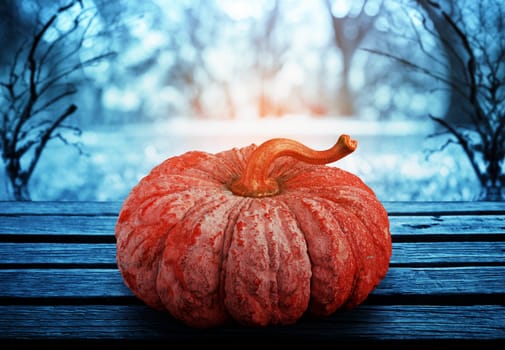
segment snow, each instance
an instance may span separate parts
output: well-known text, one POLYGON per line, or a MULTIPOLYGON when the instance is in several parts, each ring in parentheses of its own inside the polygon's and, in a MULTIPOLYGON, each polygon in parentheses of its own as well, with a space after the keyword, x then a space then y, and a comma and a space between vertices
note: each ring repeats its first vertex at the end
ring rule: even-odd
MULTIPOLYGON (((440 145, 431 141, 427 137, 433 130, 433 124, 406 121, 388 122, 351 120, 344 118, 313 118, 292 116, 283 118, 269 118, 257 120, 193 120, 186 118, 175 118, 169 121, 152 124, 132 124, 116 127, 105 127, 85 130, 79 140, 86 155, 80 155, 74 148, 55 141, 49 143, 33 175, 30 190, 33 200, 123 200, 135 184, 155 166, 167 158, 192 150, 199 150, 213 153, 234 147, 241 147, 253 143, 258 144, 272 137, 286 137, 293 138, 315 149, 325 149, 331 147, 341 133, 347 133, 358 142, 358 149, 352 154, 329 166, 337 166, 357 174, 373 189, 381 200, 412 200, 417 201, 446 200, 473 200, 479 194, 479 185, 468 161, 457 146, 452 146, 427 158, 425 152, 440 145)), ((8 199, 5 185, 0 190, 0 200, 8 199)), ((0 178, 5 179, 3 172, 0 178)))

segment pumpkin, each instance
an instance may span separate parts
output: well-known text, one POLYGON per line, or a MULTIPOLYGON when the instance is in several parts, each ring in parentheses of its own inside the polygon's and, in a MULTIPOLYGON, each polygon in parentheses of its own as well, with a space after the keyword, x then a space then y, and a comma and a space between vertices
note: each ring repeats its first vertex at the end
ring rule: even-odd
POLYGON ((387 212, 372 190, 358 176, 329 164, 355 151, 358 142, 342 134, 332 148, 320 152, 291 139, 275 138, 260 144, 226 150, 215 154, 199 151, 191 151, 169 158, 155 167, 132 188, 122 205, 115 228, 117 264, 124 282, 138 298, 150 307, 170 313, 175 319, 191 327, 206 328, 233 323, 240 325, 260 327, 294 324, 303 316, 326 317, 340 309, 351 309, 361 304, 386 275, 392 251, 391 237, 387 212))

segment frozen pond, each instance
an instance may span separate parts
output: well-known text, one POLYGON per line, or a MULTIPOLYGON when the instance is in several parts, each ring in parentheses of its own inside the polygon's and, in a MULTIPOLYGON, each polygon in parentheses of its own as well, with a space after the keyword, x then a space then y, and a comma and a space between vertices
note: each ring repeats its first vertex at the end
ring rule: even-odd
MULTIPOLYGON (((79 155, 76 150, 57 141, 50 143, 33 175, 30 189, 33 200, 123 200, 133 186, 155 166, 167 158, 191 150, 200 150, 215 153, 226 149, 260 143, 272 137, 286 137, 293 138, 315 149, 325 149, 331 147, 341 133, 347 133, 359 143, 358 148, 354 153, 331 165, 351 171, 362 178, 376 193, 381 200, 413 200, 420 201, 443 200, 474 200, 479 191, 478 183, 467 160, 457 146, 451 146, 426 158, 427 152, 443 144, 443 140, 434 141, 426 137, 433 132, 433 125, 428 123, 390 122, 368 122, 340 119, 310 119, 294 118, 238 121, 189 121, 185 119, 175 119, 169 122, 111 127, 85 131, 80 138, 86 156, 79 155)), ((6 199, 5 187, 1 187, 0 199, 6 199)))

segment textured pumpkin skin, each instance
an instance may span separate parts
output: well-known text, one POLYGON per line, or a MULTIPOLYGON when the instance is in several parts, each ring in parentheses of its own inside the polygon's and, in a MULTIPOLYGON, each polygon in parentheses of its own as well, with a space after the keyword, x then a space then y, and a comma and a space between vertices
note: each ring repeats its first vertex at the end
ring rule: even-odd
POLYGON ((295 323, 306 313, 318 317, 330 315, 339 309, 351 309, 362 303, 387 273, 392 251, 391 237, 387 212, 370 188, 358 177, 337 167, 307 164, 290 157, 280 157, 273 162, 269 174, 280 183, 281 193, 272 196, 259 198, 236 195, 229 190, 230 183, 240 176, 249 156, 256 145, 214 154, 194 151, 170 158, 156 167, 134 187, 121 207, 115 231, 118 267, 126 284, 136 296, 155 309, 166 311, 189 326, 203 328, 219 326, 231 321, 250 326, 263 326, 295 323))

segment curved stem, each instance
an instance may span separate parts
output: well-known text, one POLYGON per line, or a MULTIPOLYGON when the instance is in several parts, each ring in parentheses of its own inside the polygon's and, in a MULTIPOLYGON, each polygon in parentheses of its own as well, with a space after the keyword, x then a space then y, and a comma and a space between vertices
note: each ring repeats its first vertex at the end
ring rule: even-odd
POLYGON ((231 183, 230 188, 233 193, 237 195, 253 197, 261 197, 270 196, 280 193, 279 185, 276 179, 268 177, 268 172, 273 161, 282 156, 290 156, 307 163, 312 164, 324 164, 331 163, 342 158, 351 153, 357 148, 357 141, 351 139, 349 135, 344 135, 340 136, 334 146, 329 149, 321 151, 314 150, 294 140, 283 138, 277 138, 269 140, 260 145, 251 155, 247 162, 242 176, 231 183))

